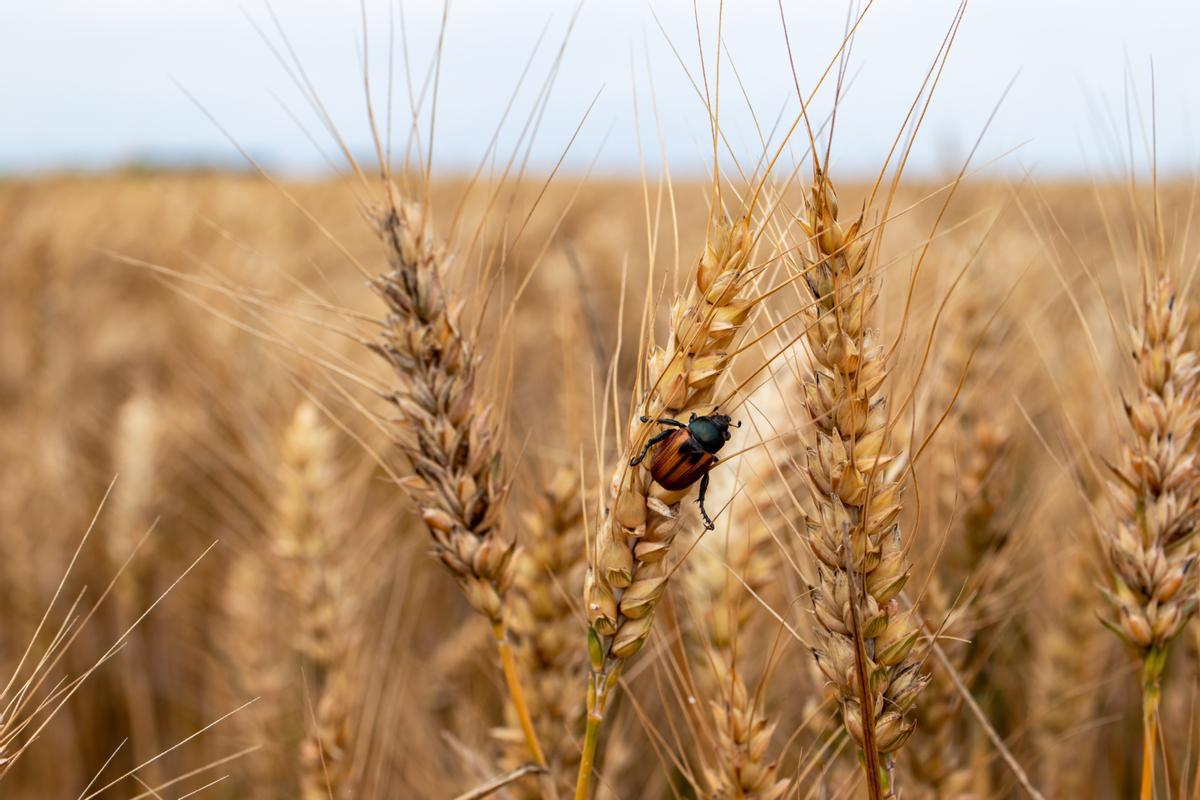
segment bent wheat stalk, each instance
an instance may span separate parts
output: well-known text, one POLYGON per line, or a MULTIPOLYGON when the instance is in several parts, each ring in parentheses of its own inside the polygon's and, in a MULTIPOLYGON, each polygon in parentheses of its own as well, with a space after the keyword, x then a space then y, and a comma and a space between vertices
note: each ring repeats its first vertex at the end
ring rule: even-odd
POLYGON ((893 796, 893 754, 906 742, 916 726, 910 708, 929 679, 912 651, 921 631, 908 614, 900 612, 897 599, 911 572, 902 532, 898 524, 904 460, 891 450, 887 399, 881 390, 889 371, 883 351, 869 325, 878 294, 870 263, 871 238, 861 231, 863 216, 846 226, 839 221, 836 194, 819 168, 805 205, 806 217, 801 223, 811 242, 811 253, 805 276, 813 301, 805 328, 814 363, 811 377, 804 385, 805 405, 814 424, 816 441, 807 454, 807 472, 816 513, 806 521, 807 542, 816 560, 817 584, 812 590, 816 643, 813 653, 840 706, 846 730, 863 751, 867 782, 873 797, 893 796))
POLYGON ((490 621, 510 698, 533 759, 544 771, 546 761, 527 708, 507 632, 503 597, 514 580, 513 560, 515 543, 504 540, 500 530, 508 487, 500 453, 499 433, 492 406, 479 387, 478 372, 482 359, 475 340, 460 325, 461 302, 447 290, 443 280, 448 258, 445 248, 436 240, 426 210, 419 204, 402 202, 395 187, 390 185, 388 202, 373 215, 374 226, 387 251, 390 270, 375 280, 372 286, 388 308, 379 339, 368 345, 392 367, 393 384, 387 398, 397 412, 392 429, 395 444, 411 465, 413 474, 402 481, 432 536, 433 553, 452 574, 472 607, 490 621))
POLYGON ((1112 574, 1110 586, 1104 588, 1112 612, 1102 620, 1135 652, 1141 666, 1143 717, 1143 752, 1141 798, 1148 800, 1153 796, 1157 725, 1163 674, 1170 644, 1197 611, 1196 555, 1192 547, 1200 508, 1200 466, 1197 462, 1197 427, 1200 423, 1200 362, 1187 345, 1187 307, 1178 299, 1169 277, 1164 276, 1145 289, 1141 318, 1132 334, 1132 357, 1138 380, 1136 399, 1124 402, 1131 435, 1126 437, 1118 464, 1111 465, 1110 495, 1115 508, 1114 523, 1099 533, 1112 574))
POLYGON ((682 502, 692 489, 668 490, 654 482, 647 463, 630 466, 657 428, 653 421, 668 418, 687 421, 691 413, 712 413, 715 387, 730 365, 732 347, 757 299, 741 296, 751 277, 750 260, 753 238, 748 218, 717 226, 710 235, 687 294, 677 297, 671 314, 671 332, 666 348, 653 348, 647 358, 643 379, 648 392, 634 415, 612 480, 609 499, 589 556, 584 589, 585 608, 589 623, 588 650, 591 668, 587 685, 585 738, 576 787, 576 800, 587 798, 602 720, 625 662, 642 648, 650 633, 656 607, 666 587, 671 568, 668 557, 679 528, 682 502))

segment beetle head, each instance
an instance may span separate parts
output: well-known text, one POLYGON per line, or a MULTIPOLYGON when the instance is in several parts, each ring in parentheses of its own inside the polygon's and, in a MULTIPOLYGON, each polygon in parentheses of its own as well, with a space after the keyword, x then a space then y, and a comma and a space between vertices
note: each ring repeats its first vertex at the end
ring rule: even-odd
POLYGON ((722 436, 724 441, 729 441, 731 438, 730 427, 741 427, 741 422, 739 421, 735 424, 732 423, 732 418, 728 415, 721 414, 715 410, 713 414, 709 415, 706 419, 710 421, 713 426, 716 427, 722 436))
POLYGON ((720 413, 714 409, 712 414, 699 417, 694 421, 701 425, 689 425, 690 432, 707 443, 710 452, 715 452, 720 446, 732 438, 730 427, 742 428, 742 423, 733 424, 733 417, 720 413))

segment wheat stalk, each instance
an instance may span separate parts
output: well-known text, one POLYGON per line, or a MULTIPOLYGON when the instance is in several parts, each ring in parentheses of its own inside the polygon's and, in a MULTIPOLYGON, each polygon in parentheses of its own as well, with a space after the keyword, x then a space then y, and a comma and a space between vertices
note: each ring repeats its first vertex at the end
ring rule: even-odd
POLYGON ((1187 344, 1187 308, 1178 298, 1169 277, 1164 276, 1146 287, 1139 321, 1132 333, 1131 354, 1137 377, 1136 398, 1123 404, 1129 426, 1118 464, 1110 464, 1110 492, 1115 512, 1112 524, 1101 528, 1100 536, 1112 575, 1110 585, 1103 590, 1111 608, 1103 621, 1134 651, 1141 665, 1144 740, 1141 796, 1147 800, 1153 795, 1157 723, 1163 673, 1170 643, 1196 613, 1196 556, 1191 547, 1200 511, 1200 466, 1197 462, 1197 426, 1200 422, 1200 363, 1187 344))
POLYGON ((911 573, 899 524, 902 460, 889 449, 890 421, 882 386, 889 372, 883 350, 868 326, 878 294, 870 266, 871 237, 862 230, 862 216, 847 226, 839 221, 836 194, 819 168, 805 204, 806 217, 801 223, 810 239, 812 253, 804 275, 813 300, 805 333, 814 362, 812 376, 804 385, 805 403, 814 424, 816 441, 807 454, 807 471, 816 512, 806 523, 807 541, 816 561, 817 585, 812 589, 816 642, 813 653, 840 706, 846 730, 863 750, 867 781, 875 798, 892 792, 892 756, 912 734, 915 724, 910 707, 928 681, 912 651, 921 633, 908 614, 900 612, 896 600, 911 573))
POLYGON ((588 680, 585 740, 576 790, 576 800, 586 799, 600 727, 608 703, 626 661, 642 648, 650 633, 656 607, 672 571, 668 558, 681 521, 681 503, 692 489, 669 491, 654 482, 646 464, 630 466, 656 428, 655 421, 666 417, 687 422, 690 413, 706 414, 713 412, 715 387, 730 365, 732 344, 742 329, 756 301, 741 295, 751 277, 750 260, 753 238, 748 217, 714 226, 687 292, 674 300, 670 335, 666 348, 653 347, 647 356, 643 378, 647 390, 631 422, 611 484, 610 495, 589 556, 584 592, 585 608, 589 623, 588 648, 591 670, 588 680))
POLYGON ((389 201, 373 215, 375 228, 386 247, 390 270, 372 284, 388 309, 379 340, 370 345, 392 368, 393 383, 387 397, 398 413, 392 428, 395 446, 408 460, 414 473, 401 483, 416 505, 432 537, 434 555, 454 576, 470 605, 491 623, 511 701, 534 761, 542 768, 547 763, 531 719, 509 643, 503 599, 515 576, 513 565, 515 543, 504 540, 500 530, 508 487, 503 469, 499 431, 493 407, 480 389, 478 372, 482 359, 475 342, 460 323, 461 304, 443 284, 448 258, 445 248, 436 240, 426 209, 419 204, 402 202, 394 185, 389 185, 389 201))

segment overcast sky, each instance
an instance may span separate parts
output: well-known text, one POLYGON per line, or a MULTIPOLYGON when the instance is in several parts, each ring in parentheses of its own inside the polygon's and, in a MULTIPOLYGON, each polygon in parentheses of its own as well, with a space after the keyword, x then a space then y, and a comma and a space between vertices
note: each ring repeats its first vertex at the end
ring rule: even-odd
MULTIPOLYGON (((257 0, 41 0, 4 3, 0 24, 0 172, 24 172, 65 167, 101 167, 134 161, 237 163, 237 151, 185 95, 189 92, 252 154, 280 172, 309 173, 323 169, 331 140, 254 22, 281 47, 266 6, 257 0)), ((972 0, 914 150, 913 168, 934 174, 958 167, 999 103, 978 158, 1012 173, 1081 174, 1115 167, 1131 158, 1145 162, 1152 84, 1156 91, 1158 161, 1164 169, 1193 170, 1191 109, 1200 107, 1200 2, 1186 0, 972 0)), ((690 79, 700 77, 700 45, 711 79, 716 55, 716 0, 702 0, 699 44, 690 0, 584 0, 528 153, 535 169, 554 165, 582 119, 583 128, 567 155, 568 168, 635 173, 643 156, 653 167, 665 156, 678 173, 704 169, 710 148, 706 111, 690 79)), ((434 156, 441 170, 467 170, 480 160, 528 61, 532 66, 501 137, 501 154, 513 152, 567 30, 575 0, 451 0, 439 93, 434 156)), ((870 170, 884 158, 955 14, 956 0, 876 0, 858 30, 848 66, 849 89, 837 121, 835 157, 843 169, 870 170)), ((789 125, 798 107, 777 0, 727 0, 720 98, 728 148, 740 159, 753 158, 778 119, 789 125)), ((356 154, 370 149, 360 70, 363 54, 358 0, 274 0, 273 9, 330 115, 356 154)), ((843 0, 782 0, 801 88, 811 90, 838 49, 848 6, 843 0)), ((369 56, 377 112, 385 115, 390 17, 395 17, 394 139, 402 149, 409 116, 399 17, 385 0, 368 0, 369 56)), ((403 0, 408 60, 418 91, 434 49, 442 12, 441 0, 403 0)), ((829 113, 828 91, 813 106, 818 119, 829 113)))

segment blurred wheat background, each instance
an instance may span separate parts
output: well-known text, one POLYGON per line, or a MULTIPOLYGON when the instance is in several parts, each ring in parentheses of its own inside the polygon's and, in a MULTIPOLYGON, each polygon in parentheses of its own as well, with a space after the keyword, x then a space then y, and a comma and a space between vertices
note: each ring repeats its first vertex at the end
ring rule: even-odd
MULTIPOLYGON (((450 798, 813 798, 1200 797, 1195 531, 1200 515, 1200 418, 1194 181, 1180 172, 1155 172, 1151 112, 1131 111, 1129 172, 1088 181, 980 174, 966 154, 944 177, 904 174, 901 160, 934 85, 902 87, 914 110, 872 172, 839 170, 838 108, 848 55, 836 40, 825 49, 833 72, 795 75, 796 90, 821 89, 810 111, 764 109, 756 159, 721 153, 719 175, 673 177, 661 166, 643 178, 521 169, 520 146, 480 170, 426 174, 423 146, 397 146, 390 170, 344 151, 339 175, 305 180, 266 171, 133 169, 0 180, 0 584, 5 623, 0 629, 0 790, 7 797, 450 798), (741 422, 710 474, 707 533, 690 489, 670 493, 630 462, 654 430, 639 414, 687 419, 717 407, 741 422)), ((736 71, 712 59, 701 69, 735 106, 736 71)), ((695 135, 723 152, 719 124, 695 135)), ((414 113, 417 142, 431 128, 414 113)))

